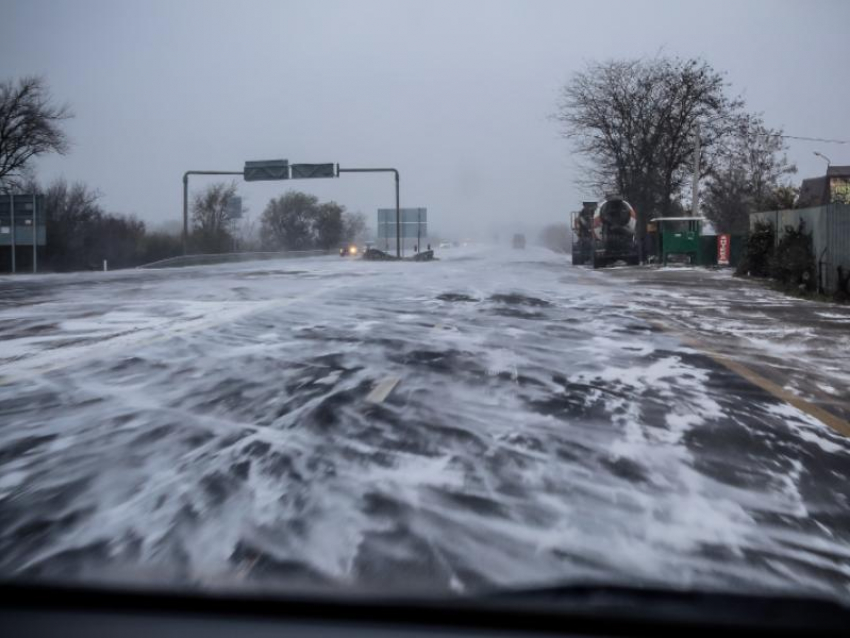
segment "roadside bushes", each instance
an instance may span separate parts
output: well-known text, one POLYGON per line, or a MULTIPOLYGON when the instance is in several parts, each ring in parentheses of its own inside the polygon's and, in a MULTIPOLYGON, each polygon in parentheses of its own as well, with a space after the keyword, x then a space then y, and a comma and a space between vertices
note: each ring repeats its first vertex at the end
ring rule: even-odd
POLYGON ((320 202, 316 196, 298 191, 291 190, 275 199, 271 199, 265 209, 261 218, 261 234, 262 242, 266 250, 308 250, 317 248, 326 250, 359 239, 366 231, 366 219, 364 214, 346 211, 345 207, 335 202, 320 202))
POLYGON ((139 263, 145 264, 177 256, 183 254, 181 237, 164 232, 152 232, 144 235, 141 241, 139 263))
POLYGON ((787 226, 777 246, 775 242, 775 232, 770 222, 758 222, 748 238, 745 252, 735 274, 774 278, 784 289, 793 289, 800 292, 808 292, 816 290, 816 268, 811 236, 805 232, 805 225, 802 219, 797 227, 787 226))
POLYGON ((816 287, 816 269, 811 236, 805 232, 805 223, 801 220, 797 228, 787 227, 778 245, 771 261, 771 276, 786 287, 793 287, 801 291, 813 291, 816 287))
POLYGON ((774 256, 775 235, 772 225, 768 222, 757 222, 747 239, 745 250, 736 270, 736 275, 748 275, 758 277, 770 277, 770 266, 774 256))

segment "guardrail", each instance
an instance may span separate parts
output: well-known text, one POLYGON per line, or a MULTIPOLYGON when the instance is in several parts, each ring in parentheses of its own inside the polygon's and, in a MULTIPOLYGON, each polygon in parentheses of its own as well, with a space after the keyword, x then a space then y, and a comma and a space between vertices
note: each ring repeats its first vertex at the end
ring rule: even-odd
POLYGON ((336 251, 316 250, 300 251, 255 252, 208 254, 200 254, 180 256, 165 259, 138 266, 137 269, 175 268, 202 265, 210 265, 261 260, 280 259, 330 255, 336 251))

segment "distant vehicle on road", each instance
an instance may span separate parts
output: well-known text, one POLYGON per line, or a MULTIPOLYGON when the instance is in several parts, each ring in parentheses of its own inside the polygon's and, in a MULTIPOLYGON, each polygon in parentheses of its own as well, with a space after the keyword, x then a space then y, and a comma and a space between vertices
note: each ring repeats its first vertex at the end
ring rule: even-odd
POLYGON ((441 249, 445 249, 453 247, 451 246, 453 245, 449 242, 441 242, 438 247, 441 249))
POLYGON ((353 244, 349 246, 345 246, 340 248, 340 256, 343 257, 349 257, 349 256, 353 257, 359 255, 359 248, 353 244))
POLYGON ((593 249, 592 262, 593 268, 598 268, 620 261, 635 265, 639 262, 638 248, 636 238, 636 213, 633 207, 623 198, 615 196, 610 196, 596 207, 593 216, 592 228, 593 234, 593 249))
POLYGON ((524 234, 519 234, 514 234, 512 241, 512 245, 514 249, 525 249, 526 245, 526 239, 524 234))

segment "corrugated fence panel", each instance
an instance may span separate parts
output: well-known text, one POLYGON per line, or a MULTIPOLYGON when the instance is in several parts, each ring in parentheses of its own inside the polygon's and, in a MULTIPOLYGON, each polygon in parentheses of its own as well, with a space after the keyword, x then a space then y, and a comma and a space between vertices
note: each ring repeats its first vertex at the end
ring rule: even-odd
POLYGON ((805 231, 811 234, 813 251, 821 273, 821 283, 827 293, 834 293, 838 284, 837 267, 841 265, 845 273, 850 271, 850 204, 832 204, 802 209, 758 212, 750 215, 750 228, 752 229, 757 221, 769 222, 776 230, 776 243, 778 244, 787 227, 796 228, 801 220, 805 223, 805 231))
POLYGON ((837 289, 838 281, 837 267, 841 266, 846 274, 850 268, 850 204, 832 204, 826 207, 824 235, 825 235, 827 247, 824 266, 826 270, 826 287, 828 292, 833 292, 837 289))

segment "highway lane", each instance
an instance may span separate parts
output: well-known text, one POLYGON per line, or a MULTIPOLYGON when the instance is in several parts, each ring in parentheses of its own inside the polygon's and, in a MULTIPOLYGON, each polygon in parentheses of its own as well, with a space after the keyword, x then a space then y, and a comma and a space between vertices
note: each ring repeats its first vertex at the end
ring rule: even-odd
POLYGON ((636 582, 686 588, 787 589, 850 597, 850 443, 817 420, 750 383, 640 315, 664 290, 567 265, 567 259, 539 249, 516 251, 475 247, 448 250, 435 263, 374 263, 330 257, 171 270, 0 278, 0 571, 6 575, 220 586, 309 587, 473 592, 481 588, 564 581, 636 582))

